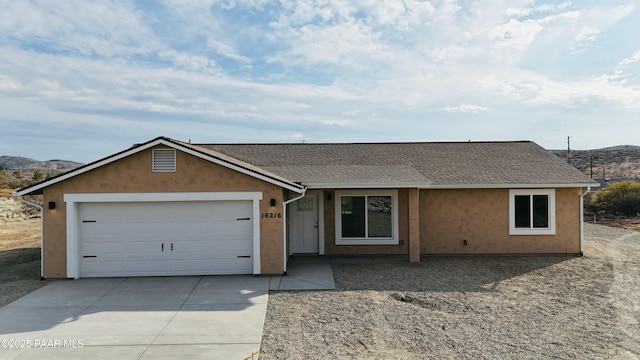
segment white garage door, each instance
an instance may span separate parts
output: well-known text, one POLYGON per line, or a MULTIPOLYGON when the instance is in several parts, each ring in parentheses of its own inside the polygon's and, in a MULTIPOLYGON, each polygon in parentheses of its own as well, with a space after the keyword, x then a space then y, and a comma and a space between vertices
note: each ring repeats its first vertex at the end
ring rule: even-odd
POLYGON ((253 219, 252 218, 252 201, 206 201, 200 202, 147 202, 125 203, 79 203, 79 242, 81 258, 80 277, 136 276, 185 275, 252 274, 253 219))

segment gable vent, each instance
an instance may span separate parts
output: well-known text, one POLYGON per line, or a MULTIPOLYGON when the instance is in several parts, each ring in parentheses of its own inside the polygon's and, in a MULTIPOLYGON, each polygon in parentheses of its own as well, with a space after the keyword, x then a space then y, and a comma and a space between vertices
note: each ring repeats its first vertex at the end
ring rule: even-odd
POLYGON ((153 172, 176 172, 176 151, 173 149, 153 149, 153 172))

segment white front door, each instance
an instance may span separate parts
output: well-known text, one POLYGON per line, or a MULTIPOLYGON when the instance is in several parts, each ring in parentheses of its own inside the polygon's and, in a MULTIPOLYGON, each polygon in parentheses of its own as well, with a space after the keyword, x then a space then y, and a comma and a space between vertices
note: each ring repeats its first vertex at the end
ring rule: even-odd
POLYGON ((291 253, 318 253, 319 249, 319 227, 318 194, 308 194, 307 196, 289 205, 291 207, 290 212, 291 216, 290 223, 290 231, 291 253))

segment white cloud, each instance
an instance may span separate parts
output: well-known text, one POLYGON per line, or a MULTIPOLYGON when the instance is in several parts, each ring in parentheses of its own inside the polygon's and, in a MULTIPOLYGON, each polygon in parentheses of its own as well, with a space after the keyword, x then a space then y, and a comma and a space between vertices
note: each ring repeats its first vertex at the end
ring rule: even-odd
POLYGON ((8 76, 1 74, 0 75, 0 91, 6 91, 9 93, 13 93, 17 92, 23 88, 22 84, 18 81, 8 76))
POLYGON ((626 65, 630 65, 635 63, 640 62, 640 51, 636 51, 631 57, 626 58, 621 61, 620 61, 618 65, 622 66, 626 65))
MULTIPOLYGON (((39 110, 20 112, 17 106, 3 106, 0 123, 28 119, 40 125, 73 123, 60 131, 84 131, 76 124, 112 123, 110 134, 164 134, 195 138, 194 133, 211 142, 218 138, 246 141, 278 139, 328 140, 415 139, 437 125, 432 119, 446 112, 447 119, 462 119, 458 127, 471 129, 465 121, 476 121, 480 130, 486 121, 508 123, 524 113, 539 122, 552 109, 560 114, 557 118, 571 118, 575 113, 609 109, 629 112, 637 120, 640 88, 633 64, 640 62, 640 52, 630 36, 616 32, 618 23, 639 19, 634 3, 622 5, 543 2, 530 0, 492 0, 470 4, 451 0, 418 1, 330 0, 284 0, 277 2, 258 0, 163 1, 162 5, 98 1, 73 3, 61 2, 30 3, 26 1, 7 2, 0 16, 0 103, 31 104, 39 110)), ((459 134, 442 130, 440 134, 459 134)))
POLYGON ((25 1, 14 1, 3 4, 3 10, 0 14, 0 33, 6 34, 4 38, 20 39, 35 42, 42 46, 49 47, 57 51, 68 52, 85 56, 95 55, 109 57, 149 53, 161 46, 151 31, 144 25, 140 12, 124 3, 96 2, 45 2, 33 5, 25 1))
POLYGON ((498 43, 495 46, 500 47, 512 48, 518 50, 525 50, 533 41, 538 33, 542 31, 543 27, 538 21, 530 20, 521 21, 513 19, 510 19, 507 23, 496 26, 489 32, 490 39, 498 43))
POLYGON ((488 111, 492 109, 476 105, 470 104, 459 104, 461 105, 453 106, 447 106, 442 109, 446 112, 455 113, 476 113, 484 111, 488 111))
POLYGON ((238 54, 236 49, 231 45, 227 43, 211 38, 207 40, 207 43, 211 49, 220 54, 228 58, 242 62, 247 63, 251 63, 251 59, 245 56, 242 56, 238 54))

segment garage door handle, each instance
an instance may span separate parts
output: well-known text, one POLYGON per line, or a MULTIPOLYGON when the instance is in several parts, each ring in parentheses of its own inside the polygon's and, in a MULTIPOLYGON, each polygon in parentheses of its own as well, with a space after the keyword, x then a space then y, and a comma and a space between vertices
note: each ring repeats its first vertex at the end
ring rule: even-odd
POLYGON ((248 255, 244 255, 246 256, 237 256, 237 258, 249 258, 252 256, 248 255))
POLYGON ((83 258, 97 258, 97 255, 83 255, 83 258))
POLYGON ((171 251, 173 251, 173 243, 171 243, 171 251))
POLYGON ((164 243, 162 243, 161 246, 161 250, 164 251, 164 243))
POLYGON ((237 218, 238 221, 246 220, 250 220, 252 218, 248 217, 245 217, 247 218, 237 218))

